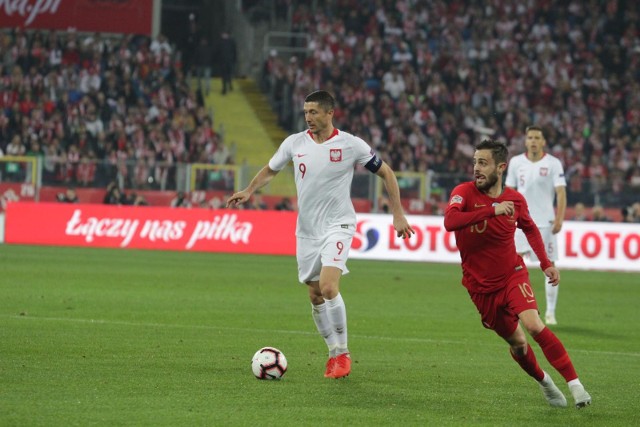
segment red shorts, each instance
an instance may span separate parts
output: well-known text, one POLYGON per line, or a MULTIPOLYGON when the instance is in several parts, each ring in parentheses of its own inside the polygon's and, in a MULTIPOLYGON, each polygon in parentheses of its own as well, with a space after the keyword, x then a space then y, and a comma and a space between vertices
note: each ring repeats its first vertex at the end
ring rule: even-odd
POLYGON ((527 269, 523 269, 515 273, 509 278, 505 287, 498 291, 491 293, 473 293, 469 291, 470 296, 477 308, 481 316, 481 321, 486 328, 494 330, 498 335, 506 339, 514 333, 517 327, 519 319, 518 314, 529 309, 534 309, 538 311, 537 303, 530 282, 527 269))

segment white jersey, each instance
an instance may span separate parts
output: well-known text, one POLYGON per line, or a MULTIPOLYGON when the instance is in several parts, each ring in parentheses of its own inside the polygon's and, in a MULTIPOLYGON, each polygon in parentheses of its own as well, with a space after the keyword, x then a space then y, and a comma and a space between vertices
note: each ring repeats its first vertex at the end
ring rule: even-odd
POLYGON ((509 163, 505 186, 516 188, 519 193, 523 194, 528 204, 531 217, 538 227, 548 227, 555 219, 554 200, 557 187, 566 185, 563 167, 559 159, 547 153, 537 162, 533 162, 528 159, 525 153, 513 157, 509 163))
POLYGON ((282 170, 289 161, 293 161, 298 200, 298 214, 296 235, 303 238, 320 239, 331 229, 343 227, 353 230, 356 222, 356 216, 351 197, 351 185, 356 164, 367 165, 369 169, 377 170, 382 164, 367 143, 361 139, 348 133, 335 129, 333 135, 321 144, 316 143, 309 131, 293 134, 285 139, 268 164, 271 169, 277 171, 282 170))

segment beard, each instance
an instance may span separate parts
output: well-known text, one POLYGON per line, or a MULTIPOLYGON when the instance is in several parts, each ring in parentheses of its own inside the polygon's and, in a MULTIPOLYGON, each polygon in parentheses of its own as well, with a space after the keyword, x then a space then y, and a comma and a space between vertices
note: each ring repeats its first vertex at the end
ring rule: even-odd
POLYGON ((495 172, 492 173, 486 176, 485 182, 483 184, 479 184, 476 178, 475 182, 476 188, 477 188, 482 192, 486 192, 496 184, 498 180, 498 174, 495 172))

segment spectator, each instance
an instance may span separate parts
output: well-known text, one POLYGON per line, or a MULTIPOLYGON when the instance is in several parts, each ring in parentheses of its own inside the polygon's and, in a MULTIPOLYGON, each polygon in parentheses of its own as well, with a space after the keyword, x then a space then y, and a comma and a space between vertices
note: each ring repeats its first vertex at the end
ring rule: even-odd
POLYGON ((295 210, 291 201, 289 197, 284 197, 275 206, 275 210, 280 211, 293 211, 295 210))
POLYGON ((583 203, 579 202, 575 204, 574 209, 574 214, 572 218, 573 221, 587 221, 588 219, 586 215, 586 211, 585 206, 583 203))
POLYGON ((193 13, 189 15, 189 20, 187 34, 183 44, 184 48, 184 71, 187 78, 191 78, 195 67, 195 55, 199 43, 200 35, 195 16, 193 13))
POLYGON ((232 82, 233 72, 237 58, 236 45, 235 40, 230 36, 228 32, 224 31, 221 34, 217 55, 217 59, 220 66, 222 81, 222 94, 225 95, 229 91, 233 90, 233 86, 232 82))
MULTIPOLYGON (((19 182, 25 179, 25 169, 23 164, 16 162, 6 162, 5 165, 6 172, 5 177, 6 180, 15 182, 19 182)), ((6 146, 6 156, 24 156, 26 153, 26 149, 23 143, 20 135, 16 134, 12 138, 10 143, 6 146)))
POLYGON ((190 208, 191 204, 188 199, 186 194, 182 191, 178 191, 180 192, 177 192, 176 197, 171 201, 170 206, 178 208, 176 207, 190 208))
POLYGON ((59 202, 66 203, 79 203, 79 200, 76 191, 74 187, 68 187, 64 193, 58 193, 57 195, 57 199, 59 202))
POLYGON ((135 192, 131 192, 128 197, 129 203, 127 203, 133 206, 149 206, 149 204, 144 196, 135 192))
POLYGON ((198 84, 198 90, 203 90, 205 97, 209 95, 211 87, 211 77, 213 58, 213 49, 209 43, 208 38, 203 36, 200 40, 199 45, 197 49, 195 62, 197 66, 198 84))
MULTIPOLYGON (((223 136, 213 133, 213 123, 197 102, 195 92, 190 89, 185 73, 180 67, 180 53, 172 48, 166 37, 159 35, 154 41, 142 36, 133 37, 112 35, 106 38, 98 34, 80 37, 74 32, 33 33, 16 30, 2 30, 3 52, 18 52, 21 46, 27 47, 25 52, 39 52, 44 47, 48 52, 42 61, 30 61, 18 55, 2 55, 0 70, 0 147, 4 154, 18 155, 44 153, 43 184, 81 183, 88 186, 102 186, 117 178, 126 187, 166 189, 176 186, 177 162, 191 161, 212 162, 212 157, 190 158, 183 153, 190 152, 200 128, 207 127, 204 143, 213 142, 213 148, 225 154, 223 136), (179 141, 173 138, 173 134, 180 135, 179 141), (146 169, 147 179, 141 181, 146 169)), ((9 165, 11 178, 18 181, 22 179, 24 169, 15 163, 9 165)), ((190 28, 197 29, 193 20, 190 28)))
POLYGON ((252 199, 246 204, 245 209, 262 210, 268 210, 268 208, 267 204, 263 201, 262 196, 259 192, 255 192, 257 193, 254 193, 252 199))
POLYGON ((623 215, 623 222, 632 223, 640 223, 640 202, 637 202, 632 205, 623 209, 622 211, 623 215))
POLYGON ((113 205, 117 205, 126 204, 125 195, 121 191, 116 182, 111 182, 107 187, 103 202, 105 204, 113 205))
POLYGON ((597 222, 611 222, 611 219, 607 216, 603 206, 599 205, 594 205, 592 209, 592 213, 591 220, 597 222))
MULTIPOLYGON (((265 68, 273 102, 280 112, 288 105, 295 105, 300 94, 319 86, 335 87, 341 109, 339 121, 355 128, 362 120, 362 110, 369 106, 377 112, 365 126, 380 135, 370 139, 381 153, 402 153, 410 133, 412 138, 410 170, 420 163, 419 156, 429 159, 427 167, 440 175, 466 176, 457 147, 456 130, 466 129, 473 144, 485 134, 507 143, 511 152, 522 152, 524 136, 520 130, 533 121, 553 130, 548 137, 550 151, 566 165, 569 200, 586 202, 598 197, 608 205, 638 199, 629 189, 640 182, 640 172, 632 173, 640 164, 640 106, 631 94, 638 90, 637 75, 627 70, 640 62, 640 40, 628 23, 637 13, 635 2, 602 2, 593 7, 584 7, 573 1, 560 25, 547 14, 539 14, 533 4, 506 2, 501 10, 466 1, 445 13, 438 2, 404 2, 401 7, 392 2, 380 2, 374 13, 364 8, 332 8, 329 1, 319 1, 313 11, 308 4, 297 4, 292 12, 296 30, 309 35, 313 59, 292 62, 270 60, 265 68), (444 163, 435 160, 444 153, 455 153, 444 163), (412 121, 418 124, 419 133, 405 125, 412 121), (297 78, 302 75, 312 75, 311 79, 297 78), (404 88, 394 84, 404 80, 404 88), (613 34, 611 28, 621 28, 613 34)), ((407 164, 406 155, 394 155, 390 159, 394 170, 407 164)), ((281 119, 282 123, 297 131, 305 127, 302 121, 281 119)), ((564 2, 550 0, 548 7, 562 9, 564 2)), ((458 181, 451 179, 447 191, 458 181)))

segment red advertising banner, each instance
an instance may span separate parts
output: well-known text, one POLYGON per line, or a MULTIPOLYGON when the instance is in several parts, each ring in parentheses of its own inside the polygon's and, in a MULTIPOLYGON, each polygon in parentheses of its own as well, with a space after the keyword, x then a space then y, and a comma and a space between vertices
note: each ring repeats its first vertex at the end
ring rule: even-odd
MULTIPOLYGON (((6 243, 175 250, 291 255, 295 254, 295 237, 296 213, 284 211, 223 210, 195 208, 144 207, 11 201, 6 203, 5 238, 6 243)), ((416 233, 410 240, 396 238, 391 215, 373 214, 359 214, 350 254, 350 258, 386 260, 459 263, 460 257, 456 247, 454 234, 446 231, 441 216, 407 216, 416 233)), ((557 265, 561 268, 591 269, 640 272, 640 224, 598 223, 566 221, 558 237, 559 258, 557 265)), ((536 271, 537 263, 526 262, 536 271)))
POLYGON ((98 32, 140 34, 150 35, 152 31, 153 13, 153 0, 0 0, 0 27, 10 27, 66 30, 70 28, 85 32, 98 32))
POLYGON ((236 253, 253 253, 291 255, 295 253, 295 235, 296 213, 276 211, 220 210, 73 204, 14 202, 6 205, 5 243, 148 249, 204 251, 236 253))

